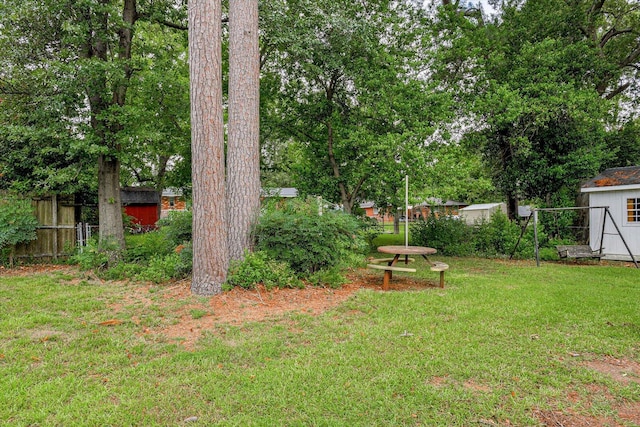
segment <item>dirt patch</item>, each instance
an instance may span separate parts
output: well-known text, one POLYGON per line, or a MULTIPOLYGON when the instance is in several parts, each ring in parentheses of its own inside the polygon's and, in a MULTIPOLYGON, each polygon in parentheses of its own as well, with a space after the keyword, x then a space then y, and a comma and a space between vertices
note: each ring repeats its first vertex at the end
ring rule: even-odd
MULTIPOLYGON (((214 330, 217 325, 224 324, 240 325, 247 322, 261 321, 272 318, 277 318, 288 313, 299 313, 317 315, 340 305, 360 289, 366 288, 381 291, 382 277, 378 275, 355 272, 347 276, 350 282, 337 289, 308 286, 303 289, 276 289, 267 290, 262 285, 253 290, 238 288, 207 298, 192 296, 190 289, 190 280, 184 280, 164 287, 152 286, 137 286, 123 300, 112 306, 115 312, 123 310, 126 306, 137 305, 148 306, 155 303, 165 307, 171 306, 175 321, 155 328, 142 330, 142 333, 159 335, 180 343, 187 349, 193 349, 197 341, 205 331, 214 330)), ((436 286, 435 281, 417 280, 404 277, 391 282, 390 291, 422 290, 436 286)), ((135 323, 139 323, 138 318, 131 318, 135 323)))
POLYGON ((605 358, 591 360, 583 363, 584 366, 607 375, 615 380, 626 384, 630 382, 640 383, 640 363, 632 360, 619 359, 609 356, 604 357, 605 358))
MULTIPOLYGON (((622 427, 632 425, 640 425, 640 402, 616 401, 605 386, 593 384, 584 388, 581 392, 571 391, 567 393, 567 401, 571 403, 571 407, 563 410, 534 410, 534 417, 540 421, 544 426, 585 427, 622 427), (612 412, 616 415, 598 416, 587 414, 592 407, 592 402, 605 400, 610 403, 612 412), (572 408, 581 408, 579 412, 572 408)), ((630 360, 616 358, 609 356, 601 358, 595 358, 580 365, 604 374, 623 384, 627 384, 631 382, 640 383, 640 363, 630 360)))

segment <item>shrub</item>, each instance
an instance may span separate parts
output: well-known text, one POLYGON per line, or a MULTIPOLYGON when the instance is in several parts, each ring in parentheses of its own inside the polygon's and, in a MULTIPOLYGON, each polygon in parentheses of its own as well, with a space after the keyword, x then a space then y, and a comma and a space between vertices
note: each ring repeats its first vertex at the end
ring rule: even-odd
POLYGON ((241 261, 232 261, 230 267, 226 284, 232 286, 238 286, 247 289, 254 289, 256 285, 262 283, 268 290, 275 287, 282 288, 289 288, 302 287, 302 283, 296 278, 293 272, 286 263, 277 261, 270 258, 267 253, 258 251, 251 253, 246 253, 245 258, 241 261))
POLYGON ((181 260, 180 254, 174 252, 166 255, 156 255, 151 258, 147 267, 142 269, 136 276, 137 279, 149 281, 156 283, 166 282, 171 279, 180 278, 180 273, 179 275, 181 260))
POLYGON ((169 213, 168 217, 162 219, 157 223, 161 227, 160 231, 168 241, 172 243, 174 247, 183 244, 192 240, 192 212, 190 211, 173 211, 169 213))
POLYGON ((506 214, 500 211, 496 211, 491 217, 489 221, 484 220, 476 223, 474 227, 474 240, 476 252, 489 256, 504 255, 510 255, 513 251, 521 233, 521 229, 516 223, 509 220, 506 214))
POLYGON ((329 269, 321 270, 314 273, 307 278, 308 282, 313 285, 334 288, 338 288, 343 284, 347 283, 347 279, 345 277, 341 272, 339 268, 335 267, 329 269))
POLYGON ((436 248, 442 255, 460 256, 471 255, 474 251, 474 245, 471 236, 473 229, 464 222, 451 216, 441 216, 437 217, 432 213, 424 220, 417 221, 411 224, 411 235, 412 243, 416 245, 436 248))
POLYGON ((323 215, 318 215, 317 204, 297 201, 288 201, 279 203, 275 208, 267 209, 262 215, 256 229, 256 248, 268 254, 270 258, 287 263, 297 274, 308 274, 340 265, 351 256, 353 252, 365 254, 369 246, 361 233, 361 222, 355 217, 336 211, 325 211, 323 215))
POLYGON ((12 254, 16 244, 29 242, 36 239, 36 228, 38 224, 31 201, 13 196, 4 196, 0 201, 0 250, 8 254, 10 264, 14 263, 12 254))
POLYGON ((125 261, 134 262, 146 261, 157 255, 166 255, 172 252, 175 245, 166 238, 165 234, 159 231, 154 231, 146 233, 126 236, 126 252, 124 258, 125 261))
POLYGON ((118 264, 119 255, 121 250, 119 244, 114 240, 105 240, 98 242, 97 238, 93 238, 85 247, 79 249, 72 259, 72 262, 78 263, 82 270, 87 270, 91 269, 98 270, 105 270, 118 264))

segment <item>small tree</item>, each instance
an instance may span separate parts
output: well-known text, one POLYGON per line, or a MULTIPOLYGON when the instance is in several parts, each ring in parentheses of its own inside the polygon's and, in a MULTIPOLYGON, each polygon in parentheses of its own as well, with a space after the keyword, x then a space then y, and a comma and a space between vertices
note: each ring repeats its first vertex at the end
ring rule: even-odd
POLYGON ((36 239, 36 228, 38 224, 37 219, 34 214, 32 205, 30 201, 13 196, 10 196, 0 199, 0 250, 4 253, 8 249, 9 263, 12 268, 16 245, 20 243, 25 243, 36 239))

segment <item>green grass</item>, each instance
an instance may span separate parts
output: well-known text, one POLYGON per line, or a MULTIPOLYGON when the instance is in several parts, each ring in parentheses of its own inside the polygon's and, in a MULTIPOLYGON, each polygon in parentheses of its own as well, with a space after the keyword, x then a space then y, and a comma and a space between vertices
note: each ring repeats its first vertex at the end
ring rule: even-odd
MULTIPOLYGON (((317 317, 294 313, 278 319, 238 326, 222 325, 206 333, 194 352, 144 331, 146 327, 174 323, 177 318, 160 285, 148 294, 149 302, 126 298, 137 285, 101 284, 60 274, 0 278, 0 424, 13 426, 94 425, 181 426, 189 417, 198 417, 187 425, 269 426, 274 425, 365 426, 474 426, 492 420, 498 425, 538 425, 533 416, 534 409, 562 409, 593 416, 612 416, 616 402, 640 402, 640 384, 617 382, 584 366, 584 362, 608 355, 640 362, 640 271, 619 266, 542 264, 473 259, 433 257, 449 264, 446 289, 432 288, 408 292, 362 290, 341 306, 317 317), (122 323, 104 327, 100 322, 116 318, 122 323)), ((416 262, 421 277, 437 280, 421 260, 416 262)), ((190 316, 196 319, 204 313, 193 311, 190 316)))

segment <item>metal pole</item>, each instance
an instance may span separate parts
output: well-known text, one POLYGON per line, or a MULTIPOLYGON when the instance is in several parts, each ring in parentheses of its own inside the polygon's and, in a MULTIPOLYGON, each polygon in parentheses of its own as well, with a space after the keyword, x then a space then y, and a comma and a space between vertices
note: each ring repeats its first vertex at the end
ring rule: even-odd
POLYGON ((539 268, 540 265, 539 249, 538 238, 537 226, 538 220, 538 213, 537 209, 533 209, 534 227, 534 235, 535 249, 536 263, 539 268))
POLYGON ((409 219, 408 214, 408 175, 406 175, 405 178, 405 247, 408 246, 408 223, 409 219))
POLYGON ((640 268, 632 252, 623 236, 610 212, 608 207, 604 209, 607 215, 608 215, 615 227, 617 232, 625 246, 636 268, 640 268))

